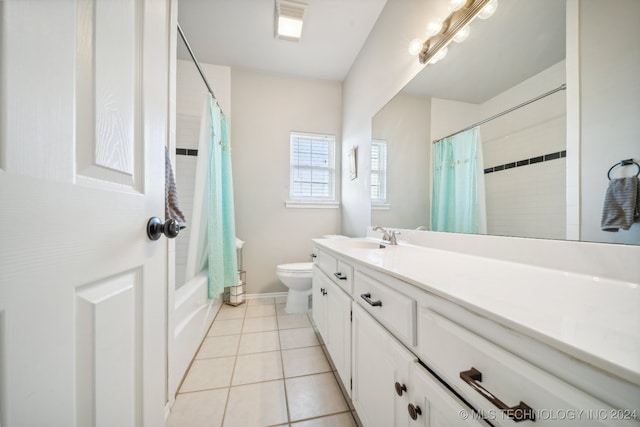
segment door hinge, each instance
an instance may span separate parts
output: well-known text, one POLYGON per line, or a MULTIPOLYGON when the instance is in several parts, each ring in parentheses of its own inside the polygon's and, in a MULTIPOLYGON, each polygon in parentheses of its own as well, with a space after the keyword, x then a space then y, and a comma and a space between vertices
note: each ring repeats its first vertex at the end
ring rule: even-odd
POLYGON ((354 389, 353 388, 353 381, 351 377, 350 382, 350 390, 354 389))
POLYGON ((353 320, 353 312, 351 309, 350 314, 350 322, 354 321, 353 320))

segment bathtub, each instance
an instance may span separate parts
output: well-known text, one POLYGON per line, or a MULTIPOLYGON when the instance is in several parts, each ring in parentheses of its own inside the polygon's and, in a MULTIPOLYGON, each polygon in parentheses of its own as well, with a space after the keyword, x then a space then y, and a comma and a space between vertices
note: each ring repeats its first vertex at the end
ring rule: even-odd
POLYGON ((169 388, 171 395, 175 394, 187 370, 222 303, 222 298, 208 300, 207 279, 205 273, 199 273, 175 291, 173 317, 171 324, 174 325, 171 356, 169 363, 169 388))

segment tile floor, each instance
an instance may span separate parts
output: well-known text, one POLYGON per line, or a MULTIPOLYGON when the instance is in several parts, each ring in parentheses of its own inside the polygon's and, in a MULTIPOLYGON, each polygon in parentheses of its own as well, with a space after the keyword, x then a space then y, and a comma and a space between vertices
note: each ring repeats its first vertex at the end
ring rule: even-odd
POLYGON ((337 374, 328 361, 308 315, 291 315, 284 312, 284 298, 252 299, 237 307, 222 305, 181 386, 165 427, 202 427, 225 426, 257 427, 276 426, 305 427, 357 427, 358 423, 356 415, 338 383, 337 374))

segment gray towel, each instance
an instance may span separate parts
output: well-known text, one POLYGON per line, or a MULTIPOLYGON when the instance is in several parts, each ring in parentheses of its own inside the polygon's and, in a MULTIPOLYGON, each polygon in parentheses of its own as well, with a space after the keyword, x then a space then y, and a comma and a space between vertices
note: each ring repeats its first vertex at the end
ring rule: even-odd
POLYGON ((619 229, 628 230, 631 226, 633 222, 640 222, 640 185, 638 177, 629 177, 625 178, 613 179, 609 182, 605 197, 601 222, 601 227, 603 231, 610 231, 617 232, 619 229))
POLYGON ((184 215, 181 211, 178 205, 178 198, 176 184, 171 164, 169 152, 167 147, 165 147, 165 219, 167 220, 171 218, 176 219, 179 223, 181 229, 186 227, 187 222, 184 215))

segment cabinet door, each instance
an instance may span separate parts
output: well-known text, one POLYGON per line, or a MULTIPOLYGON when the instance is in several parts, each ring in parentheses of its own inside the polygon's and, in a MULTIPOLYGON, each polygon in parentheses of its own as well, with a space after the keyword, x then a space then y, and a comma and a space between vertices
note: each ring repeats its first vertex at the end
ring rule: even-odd
POLYGON ((448 390, 422 366, 418 363, 414 363, 411 367, 411 389, 409 394, 410 402, 405 408, 409 415, 409 404, 413 407, 412 412, 416 419, 410 418, 409 427, 441 427, 464 426, 487 427, 486 422, 477 419, 472 410, 465 405, 454 395, 448 390))
POLYGON ((314 265, 313 269, 312 284, 312 316, 315 324, 320 334, 325 342, 326 344, 327 334, 326 320, 327 316, 326 310, 327 302, 327 292, 326 277, 317 266, 314 265))
POLYGON ((328 351, 346 390, 350 393, 351 367, 351 299, 342 289, 329 280, 325 280, 327 294, 324 298, 326 301, 326 329, 327 335, 325 339, 328 351))
POLYGON ((409 380, 409 371, 416 358, 402 346, 362 308, 354 303, 353 308, 353 362, 352 366, 353 380, 352 401, 364 427, 380 427, 407 426, 409 422, 407 407, 409 401, 407 393, 410 389, 409 380), (396 382, 399 394, 396 390, 396 382))

